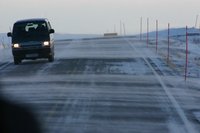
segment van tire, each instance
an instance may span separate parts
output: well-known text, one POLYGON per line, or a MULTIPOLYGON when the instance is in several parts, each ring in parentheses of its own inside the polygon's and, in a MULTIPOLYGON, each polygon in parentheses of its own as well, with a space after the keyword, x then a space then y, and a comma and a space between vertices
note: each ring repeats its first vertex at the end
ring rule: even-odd
POLYGON ((54 60, 54 55, 50 55, 48 58, 49 63, 50 62, 53 62, 54 60))
POLYGON ((21 63, 21 59, 16 57, 14 57, 14 64, 17 65, 21 63))

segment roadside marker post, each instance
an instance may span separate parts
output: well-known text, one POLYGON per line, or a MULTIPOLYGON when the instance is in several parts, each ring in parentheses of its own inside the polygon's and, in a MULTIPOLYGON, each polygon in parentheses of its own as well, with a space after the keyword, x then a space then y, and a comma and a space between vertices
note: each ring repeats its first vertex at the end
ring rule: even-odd
POLYGON ((170 40, 170 23, 168 23, 168 48, 167 52, 168 50, 167 55, 167 63, 169 63, 169 52, 170 48, 169 50, 170 40))
POLYGON ((185 82, 187 80, 188 66, 188 27, 186 25, 186 56, 185 69, 185 82))
POLYGON ((140 41, 142 41, 142 28, 143 22, 141 21, 143 21, 141 16, 140 23, 140 41))
POLYGON ((156 20, 156 52, 157 54, 158 46, 158 20, 156 20))
POLYGON ((148 49, 149 39, 149 18, 147 18, 147 47, 148 49))

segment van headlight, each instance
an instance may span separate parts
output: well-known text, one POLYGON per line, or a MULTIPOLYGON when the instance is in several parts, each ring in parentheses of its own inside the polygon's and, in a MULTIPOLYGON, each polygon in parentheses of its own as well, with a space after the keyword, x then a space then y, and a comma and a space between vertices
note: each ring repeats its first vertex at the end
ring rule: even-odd
POLYGON ((44 43, 43 41, 43 46, 50 46, 50 42, 49 41, 45 41, 44 43))
POLYGON ((16 43, 17 44, 13 44, 13 48, 20 48, 20 45, 16 43))

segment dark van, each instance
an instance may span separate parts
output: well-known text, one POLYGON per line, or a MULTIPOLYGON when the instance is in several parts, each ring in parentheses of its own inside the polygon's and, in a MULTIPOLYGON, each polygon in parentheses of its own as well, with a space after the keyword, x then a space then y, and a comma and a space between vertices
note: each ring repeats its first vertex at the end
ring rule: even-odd
POLYGON ((50 62, 54 61, 54 46, 53 33, 55 32, 54 29, 51 28, 50 22, 46 19, 42 19, 31 19, 21 20, 14 23, 12 34, 10 31, 7 35, 8 37, 12 37, 12 52, 14 60, 14 64, 19 64, 24 59, 28 59, 47 58, 50 62))

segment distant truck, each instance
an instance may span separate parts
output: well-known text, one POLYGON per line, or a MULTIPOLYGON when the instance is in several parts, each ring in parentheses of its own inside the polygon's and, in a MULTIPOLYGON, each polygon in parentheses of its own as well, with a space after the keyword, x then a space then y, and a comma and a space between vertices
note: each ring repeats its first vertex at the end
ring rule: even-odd
POLYGON ((7 33, 7 36, 12 38, 12 52, 14 60, 14 64, 16 64, 16 65, 22 62, 23 59, 32 59, 43 58, 47 58, 49 62, 53 62, 54 60, 54 44, 53 35, 51 34, 55 33, 54 29, 52 29, 49 21, 45 18, 41 18, 37 19, 32 19, 20 20, 14 23, 13 27, 13 31, 7 33))

